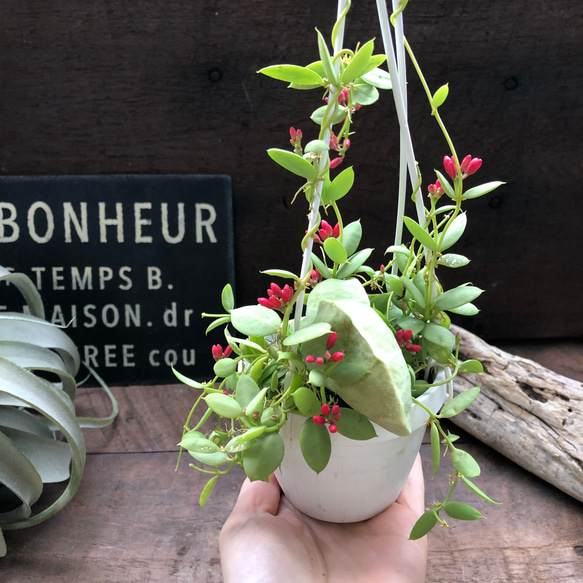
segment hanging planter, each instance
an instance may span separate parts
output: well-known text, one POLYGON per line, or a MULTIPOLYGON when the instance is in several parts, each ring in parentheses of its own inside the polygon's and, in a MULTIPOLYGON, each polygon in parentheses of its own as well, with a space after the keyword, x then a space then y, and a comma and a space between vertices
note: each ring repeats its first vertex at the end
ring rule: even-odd
POLYGON ((118 412, 117 404, 112 394, 98 376, 94 375, 110 398, 113 410, 111 415, 105 418, 78 418, 75 413, 74 401, 77 385, 75 379, 81 364, 77 348, 65 332, 44 319, 44 310, 40 296, 30 279, 23 274, 12 273, 0 266, 0 282, 11 284, 20 289, 29 313, 0 313, 0 493, 0 557, 5 555, 7 551, 2 532, 34 526, 57 513, 72 499, 80 485, 85 465, 85 443, 81 427, 104 427, 112 423, 118 412), (44 484, 67 482, 61 495, 48 507, 38 513, 34 513, 33 506, 42 496, 44 484))
MULTIPOLYGON (((331 435, 331 456, 325 468, 319 473, 314 472, 307 464, 303 454, 301 434, 306 418, 300 415, 290 415, 280 432, 285 448, 283 460, 275 474, 283 491, 295 508, 316 519, 338 523, 362 521, 377 515, 396 500, 404 485, 419 451, 429 417, 428 413, 418 405, 414 404, 411 411, 411 433, 406 436, 398 436, 373 423, 376 436, 368 440, 351 439, 336 432, 331 435)), ((436 414, 445 401, 449 385, 438 385, 425 392, 418 400, 436 414)), ((443 381, 447 375, 442 370, 435 381, 443 381)), ((312 446, 308 442, 305 447, 312 446)))
POLYGON ((307 123, 317 125, 311 139, 304 139, 310 129, 290 128, 287 148, 270 148, 268 158, 299 181, 293 201, 307 201, 308 225, 300 234, 303 257, 298 273, 272 267, 262 273, 272 278, 265 296, 252 305, 237 306, 230 284, 222 291, 223 314, 202 314, 214 319, 206 331, 222 326, 227 346, 213 345, 214 377, 202 383, 175 371, 178 378, 200 392, 187 419, 181 445, 195 460, 193 467, 211 476, 199 498, 204 506, 219 477, 239 464, 250 480, 268 480, 273 472, 292 501, 303 512, 336 522, 358 520, 378 513, 396 498, 414 461, 425 427, 429 427, 434 472, 438 471, 443 450, 450 454, 454 471, 445 500, 431 507, 420 518, 410 534, 414 540, 423 536, 437 523, 447 525, 441 513, 464 520, 483 517, 479 510, 451 499, 457 484, 464 484, 482 498, 492 502, 472 481, 481 471, 475 460, 455 444, 456 439, 440 423, 470 406, 480 391, 476 386, 443 404, 446 386, 460 372, 483 372, 480 362, 460 360, 460 338, 451 331, 451 315, 470 316, 479 312, 474 303, 483 290, 469 283, 445 290, 439 275, 445 270, 466 266, 470 259, 450 251, 467 228, 466 203, 499 187, 503 183, 491 182, 467 188, 483 161, 469 154, 459 157, 439 112, 450 92, 445 84, 432 93, 403 31, 403 12, 408 2, 393 1, 394 13, 389 16, 386 2, 376 2, 385 54, 375 53, 375 39, 344 48, 344 29, 351 1, 339 0, 330 42, 316 30, 317 59, 307 65, 271 64, 258 72, 286 84, 289 89, 314 92, 317 103, 307 123), (382 92, 391 92, 399 125, 400 162, 395 233, 390 243, 380 242, 387 259, 379 266, 372 267, 373 248, 361 248, 363 226, 360 220, 347 221, 340 207, 355 188, 359 169, 346 165, 361 136, 354 131, 353 121, 380 99, 382 92), (431 174, 433 183, 422 186, 422 170, 417 164, 408 120, 406 63, 408 57, 427 97, 428 111, 443 134, 444 156, 442 169, 431 174), (442 366, 447 376, 436 379, 427 374, 433 363, 442 366), (217 423, 206 433, 200 429, 211 417, 217 423), (359 485, 362 471, 374 472, 359 485), (344 462, 340 450, 351 458, 344 462))

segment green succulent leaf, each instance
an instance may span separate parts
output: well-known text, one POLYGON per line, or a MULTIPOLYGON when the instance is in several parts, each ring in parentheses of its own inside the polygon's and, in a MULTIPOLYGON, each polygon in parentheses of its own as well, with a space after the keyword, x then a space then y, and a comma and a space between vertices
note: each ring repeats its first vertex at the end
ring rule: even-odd
POLYGON ((480 391, 480 387, 474 387, 459 394, 451 400, 446 403, 442 408, 439 417, 444 418, 449 418, 455 416, 468 407, 475 401, 478 396, 480 391))
POLYGON ((222 358, 214 364, 213 368, 215 375, 220 377, 225 378, 236 372, 237 367, 237 363, 235 360, 228 358, 222 358))
POLYGON ((343 245, 345 248, 348 255, 353 255, 357 250, 361 240, 362 236, 362 227, 359 219, 350 223, 344 227, 343 232, 343 245))
POLYGON ((369 258, 373 251, 370 247, 369 249, 364 249, 353 255, 348 258, 345 264, 340 267, 337 272, 337 276, 340 280, 348 277, 352 275, 358 271, 364 263, 369 258))
POLYGON ((437 512, 434 510, 427 510, 417 521, 414 526, 409 536, 409 540, 418 540, 424 536, 434 527, 437 522, 437 512))
POLYGON ((497 505, 501 503, 495 501, 488 496, 479 488, 468 479, 464 476, 461 477, 463 481, 469 489, 483 499, 491 503, 497 505))
POLYGON ((216 485, 217 480, 219 475, 215 475, 205 485, 200 495, 199 500, 199 504, 201 508, 205 506, 216 485))
POLYGON ((377 436, 377 434, 372 423, 365 416, 350 408, 341 407, 340 410, 341 418, 335 422, 339 433, 351 439, 360 440, 367 440, 377 436))
POLYGON ((374 50, 374 40, 370 40, 363 45, 354 55, 342 73, 340 81, 343 85, 347 85, 368 72, 374 69, 379 63, 371 62, 371 58, 374 50))
POLYGON ((438 324, 432 323, 426 323, 422 332, 422 337, 427 340, 450 351, 455 347, 455 337, 453 333, 446 328, 438 324))
POLYGON ((407 290, 421 309, 425 309, 425 299, 422 293, 409 278, 403 277, 400 279, 405 286, 407 290))
POLYGON ((326 255, 335 263, 340 264, 345 263, 348 257, 347 253, 345 249, 342 244, 339 240, 333 237, 330 237, 325 240, 323 245, 326 255))
POLYGON ((313 324, 301 328, 283 340, 283 344, 286 346, 291 346, 319 338, 330 333, 331 328, 329 323, 321 322, 313 324))
POLYGON ((266 428, 264 425, 251 428, 231 439, 225 446, 225 451, 229 453, 235 453, 243 451, 252 447, 254 441, 265 432, 266 428))
POLYGON ((446 195, 451 199, 455 199, 455 192, 453 187, 447 178, 440 172, 435 169, 435 173, 440 182, 441 185, 446 195))
POLYGON ((277 468, 281 463, 284 453, 284 445, 283 440, 278 433, 265 433, 257 438, 252 445, 242 453, 243 463, 243 468, 246 474, 251 481, 261 480, 267 482, 270 476, 277 468))
POLYGON ((243 412, 242 408, 236 400, 229 396, 221 393, 212 393, 203 398, 209 407, 218 415, 222 417, 233 419, 241 416, 243 412))
POLYGON ((278 269, 271 269, 267 270, 264 270, 260 273, 268 275, 272 277, 279 277, 285 279, 293 279, 297 281, 300 279, 297 275, 292 272, 286 270, 278 269))
POLYGON ((484 372, 483 365, 477 360, 467 360, 462 363, 459 368, 459 373, 472 373, 479 374, 484 372))
POLYGON ((354 171, 352 166, 347 168, 337 175, 330 184, 327 191, 326 196, 329 202, 337 201, 346 195, 352 187, 354 182, 354 171))
POLYGON ((326 279, 331 278, 332 274, 331 272, 324 262, 316 255, 312 252, 311 257, 312 261, 317 271, 326 279))
POLYGON ((435 302, 435 308, 439 310, 450 310, 453 308, 458 308, 461 306, 473 301, 482 294, 484 290, 470 285, 465 285, 449 290, 438 296, 435 302))
POLYGON ((366 106, 374 104, 379 98, 379 92, 377 88, 368 84, 364 83, 355 84, 351 92, 351 98, 353 103, 357 105, 361 105, 366 106))
POLYGON ((447 249, 455 244, 460 239, 463 234, 467 224, 467 217, 465 213, 460 213, 452 222, 443 236, 440 247, 442 251, 447 249))
POLYGON ((443 509, 450 517, 460 520, 475 520, 484 518, 484 515, 475 508, 462 502, 453 501, 444 504, 443 509))
POLYGON ((262 411, 264 402, 265 396, 268 390, 268 387, 264 387, 250 402, 245 409, 245 413, 247 416, 251 416, 258 412, 262 411))
POLYGON ((234 327, 241 333, 248 336, 266 336, 276 333, 279 329, 281 325, 281 319, 275 311, 260 305, 254 306, 245 306, 232 310, 231 315, 231 321, 234 327))
POLYGON ((427 231, 412 219, 409 217, 404 217, 404 222, 407 228, 413 237, 419 241, 423 246, 432 251, 438 251, 438 245, 427 231))
POLYGON ((317 176, 317 170, 309 161, 298 154, 287 150, 272 148, 267 151, 269 156, 273 160, 279 165, 290 172, 303 178, 309 181, 315 180, 317 176))
POLYGON ((304 148, 304 153, 315 153, 319 155, 326 151, 330 149, 328 144, 322 140, 313 140, 308 143, 304 148))
POLYGON ((309 467, 318 474, 327 466, 331 453, 331 443, 329 431, 326 426, 315 423, 312 418, 307 418, 300 431, 300 447, 304 458, 309 467))
POLYGON ((480 475, 480 469, 479 465, 473 457, 468 453, 460 449, 454 448, 451 453, 451 458, 454 468, 463 476, 467 478, 474 478, 480 475))
POLYGON ((449 89, 448 84, 445 84, 436 91, 432 97, 431 102, 432 107, 436 109, 440 107, 446 100, 449 93, 449 89))
POLYGON ((260 390, 258 385, 253 378, 252 378, 247 374, 243 374, 238 377, 236 388, 235 399, 242 409, 245 409, 254 398, 259 394, 260 390))
POLYGON ((270 66, 261 69, 257 72, 272 78, 289 83, 319 87, 325 86, 323 80, 319 74, 313 70, 309 68, 296 65, 283 64, 270 66))
POLYGON ((361 76, 361 79, 368 84, 379 89, 388 90, 392 90, 392 83, 390 75, 387 71, 379 68, 376 68, 361 76))
POLYGON ((306 387, 300 387, 292 395, 295 405, 302 415, 309 417, 320 414, 321 410, 321 403, 313 391, 306 387))
POLYGON ((227 324, 231 321, 231 320, 230 316, 225 316, 216 319, 208 326, 205 332, 206 336, 207 335, 213 330, 222 325, 227 324))
POLYGON ((430 437, 432 454, 433 476, 435 477, 439 469, 441 455, 440 436, 438 428, 435 422, 432 422, 430 428, 430 437))
POLYGON ((472 303, 468 303, 464 305, 457 308, 453 308, 449 310, 450 312, 458 315, 469 316, 473 316, 479 313, 480 310, 472 303))
POLYGON ((493 181, 472 188, 463 193, 463 199, 471 199, 479 197, 489 193, 506 183, 498 181, 493 181))
POLYGON ((469 264, 470 260, 466 257, 462 255, 458 254, 449 253, 444 255, 438 259, 437 263, 446 267, 453 268, 457 268, 465 266, 469 264))
POLYGON ((223 308, 228 312, 234 308, 234 296, 231 284, 226 284, 222 290, 221 299, 223 308))
POLYGON ((328 81, 330 85, 337 86, 337 74, 331 59, 330 53, 327 46, 324 38, 320 31, 316 29, 318 40, 318 46, 319 54, 324 72, 328 81))

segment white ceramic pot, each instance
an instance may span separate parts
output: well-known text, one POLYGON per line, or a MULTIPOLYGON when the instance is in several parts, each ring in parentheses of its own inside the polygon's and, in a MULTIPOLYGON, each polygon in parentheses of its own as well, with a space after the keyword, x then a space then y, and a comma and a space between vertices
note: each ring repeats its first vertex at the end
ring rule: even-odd
MULTIPOLYGON (((332 453, 328 465, 320 474, 316 474, 306 463, 300 450, 299 435, 306 417, 291 414, 280 432, 285 444, 285 454, 280 467, 275 473, 283 491, 295 508, 307 515, 320 520, 339 523, 362 521, 377 515, 395 501, 401 491, 413 465, 425 432, 425 423, 428 418, 427 412, 414 403, 411 410, 412 421, 412 433, 404 438, 387 431, 375 424, 377 437, 363 441, 351 440, 337 433, 330 435, 332 442, 332 453)), ((418 399, 436 413, 442 405, 447 395, 447 384, 431 388, 418 399)))

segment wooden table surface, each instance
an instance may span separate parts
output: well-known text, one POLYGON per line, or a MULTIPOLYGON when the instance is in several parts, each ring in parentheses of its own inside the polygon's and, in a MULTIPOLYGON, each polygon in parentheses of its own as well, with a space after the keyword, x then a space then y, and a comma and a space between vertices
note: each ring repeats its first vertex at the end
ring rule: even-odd
MULTIPOLYGON (((33 528, 5 533, 9 554, 0 561, 1 583, 138 582, 180 582, 213 583, 222 581, 217 536, 235 501, 243 476, 240 470, 221 480, 204 511, 196 503, 204 478, 185 463, 175 472, 180 427, 192 403, 192 389, 178 385, 115 388, 120 407, 119 417, 112 428, 86 431, 88 456, 83 482, 74 500, 55 517, 33 528)), ((431 532, 427 582, 432 583, 493 582, 540 583, 583 582, 583 505, 467 435, 462 437, 466 449, 477 458, 483 470, 477 485, 503 504, 496 507, 480 500, 475 504, 488 518, 475 522, 453 523, 450 529, 437 529, 431 532)), ((561 373, 583 379, 583 351, 579 344, 562 346, 515 346, 514 352, 537 360, 561 373)), ((80 415, 107 413, 107 403, 98 389, 80 389, 76 402, 80 415)), ((426 502, 443 497, 448 484, 444 474, 433 480, 426 474, 426 502)), ((430 445, 424 442, 421 451, 427 471, 430 465, 430 445)), ((461 489, 456 499, 475 503, 477 499, 461 489)))

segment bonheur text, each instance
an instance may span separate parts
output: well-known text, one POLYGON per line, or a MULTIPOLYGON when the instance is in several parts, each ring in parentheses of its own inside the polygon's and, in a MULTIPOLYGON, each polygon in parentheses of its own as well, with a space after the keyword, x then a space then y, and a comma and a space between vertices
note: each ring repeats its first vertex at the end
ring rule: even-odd
POLYGON ((14 203, 0 201, 0 243, 15 243, 24 238, 29 238, 36 243, 41 244, 57 241, 68 243, 129 243, 145 244, 165 242, 171 244, 179 244, 185 239, 200 243, 218 243, 213 226, 217 218, 216 208, 210 203, 163 203, 155 204, 151 202, 115 203, 62 202, 53 207, 45 201, 36 201, 20 211, 14 203))

